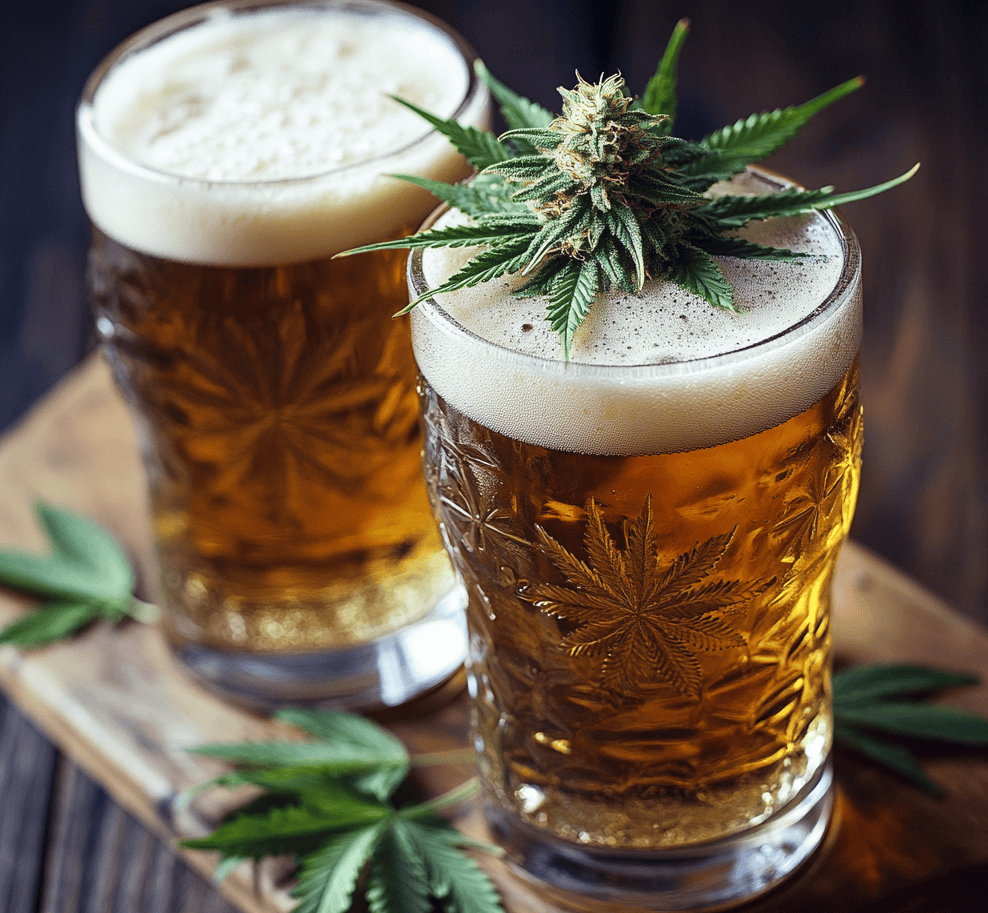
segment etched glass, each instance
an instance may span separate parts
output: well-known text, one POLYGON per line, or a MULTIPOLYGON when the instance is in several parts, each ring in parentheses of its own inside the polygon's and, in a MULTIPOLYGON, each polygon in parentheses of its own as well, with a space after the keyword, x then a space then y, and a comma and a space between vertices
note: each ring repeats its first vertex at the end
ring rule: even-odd
POLYGON ((386 176, 396 171, 455 181, 469 170, 444 139, 385 96, 391 91, 438 105, 476 125, 486 121, 489 100, 472 73, 473 53, 458 36, 431 18, 388 2, 246 2, 198 6, 152 25, 117 49, 91 77, 77 112, 83 197, 93 225, 89 285, 104 350, 135 415, 147 469, 161 571, 164 630, 174 653, 195 676, 230 698, 256 706, 313 700, 351 709, 396 705, 443 682, 460 667, 465 647, 461 610, 421 481, 418 412, 407 324, 389 319, 407 301, 402 256, 386 251, 356 261, 331 259, 347 247, 410 234, 433 205, 427 192, 386 176))
MULTIPOLYGON (((596 910, 611 902, 675 910, 738 902, 767 889, 802 863, 823 838, 831 807, 830 584, 840 546, 848 534, 859 481, 862 422, 859 398, 860 266, 856 241, 838 219, 819 217, 843 253, 836 286, 809 315, 770 339, 709 358, 653 365, 567 364, 516 352, 461 325, 441 295, 413 310, 413 337, 420 366, 427 482, 447 548, 468 595, 469 659, 486 815, 494 834, 523 875, 559 888, 563 902, 596 910), (708 432, 708 415, 682 426, 698 443, 651 450, 622 436, 670 437, 675 386, 688 377, 704 391, 692 406, 718 414, 723 430, 708 432), (765 406, 765 382, 793 385, 793 406, 751 434, 751 417, 765 406), (717 372, 747 371, 757 363, 762 380, 722 385, 735 414, 718 408, 717 372), (573 433, 582 421, 589 430, 585 450, 547 440, 573 433), (478 381, 467 381, 459 368, 469 362, 478 381), (797 366, 798 380, 787 377, 783 365, 797 366), (571 400, 544 391, 572 391, 571 400)), ((414 254, 409 275, 414 295, 428 290, 421 254, 414 254)))

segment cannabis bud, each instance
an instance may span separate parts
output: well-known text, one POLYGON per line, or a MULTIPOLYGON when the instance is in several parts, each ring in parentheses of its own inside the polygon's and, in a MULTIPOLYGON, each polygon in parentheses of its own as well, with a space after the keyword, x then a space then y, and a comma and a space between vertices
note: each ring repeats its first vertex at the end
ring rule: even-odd
POLYGON ((477 246, 482 249, 455 274, 427 293, 429 297, 515 273, 527 277, 512 293, 520 297, 545 296, 550 325, 560 336, 567 359, 574 335, 599 296, 613 288, 636 294, 649 278, 671 281, 718 307, 736 311, 732 290, 713 257, 717 256, 769 260, 791 260, 806 255, 737 238, 736 231, 751 221, 828 209, 878 194, 907 180, 918 168, 878 186, 839 195, 830 186, 817 190, 794 188, 757 196, 708 196, 710 188, 769 156, 798 134, 814 114, 858 88, 863 80, 853 79, 802 105, 748 117, 694 142, 672 136, 676 99, 676 63, 688 26, 684 19, 678 25, 642 99, 631 97, 620 74, 593 84, 579 78, 574 90, 559 89, 564 103, 559 117, 506 88, 478 62, 477 72, 499 104, 510 130, 498 138, 432 115, 404 101, 448 138, 480 173, 470 184, 454 185, 403 175, 396 175, 429 190, 441 200, 470 217, 469 224, 438 227, 401 240, 372 245, 348 253, 379 249, 477 246))
MULTIPOLYGON (((611 209, 608 190, 621 196, 632 172, 636 174, 647 168, 659 169, 663 167, 661 148, 666 138, 650 133, 648 129, 666 119, 666 115, 652 115, 642 111, 628 111, 632 98, 625 93, 623 81, 615 75, 597 84, 588 84, 577 74, 580 84, 572 91, 560 90, 563 100, 563 114, 553 120, 548 131, 514 131, 513 137, 523 136, 540 150, 547 153, 558 171, 556 197, 570 205, 580 193, 589 193, 595 207, 604 210, 611 209)), ((517 160, 512 160, 492 170, 509 175, 517 170, 517 160)), ((525 198, 520 192, 515 199, 525 198)))

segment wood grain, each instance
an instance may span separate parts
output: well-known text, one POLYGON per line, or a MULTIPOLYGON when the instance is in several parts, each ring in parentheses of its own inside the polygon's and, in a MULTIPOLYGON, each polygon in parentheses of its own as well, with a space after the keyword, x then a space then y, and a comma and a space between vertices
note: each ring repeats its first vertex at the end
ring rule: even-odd
POLYGON ((0 900, 5 898, 10 911, 34 910, 40 882, 45 843, 46 824, 51 793, 50 787, 56 763, 56 751, 24 717, 7 705, 0 707, 0 785, 15 784, 20 788, 0 788, 1 809, 0 820, 0 892, 0 900))
MULTIPOLYGON (((7 693, 80 768, 70 767, 68 788, 57 796, 51 816, 56 854, 48 861, 56 888, 44 901, 43 910, 173 909, 167 899, 178 888, 173 864, 150 851, 156 837, 172 846, 176 837, 199 834, 227 808, 228 796, 206 793, 185 810, 177 809, 175 795, 219 771, 218 764, 185 751, 201 742, 269 737, 286 729, 220 701, 193 684, 171 661, 156 629, 130 623, 120 627, 97 626, 70 643, 28 653, 0 647, 0 682, 7 693), (99 857, 118 861, 113 869, 93 874, 78 867, 87 832, 79 823, 93 801, 83 770, 105 787, 117 804, 102 809, 99 857)), ((951 895, 951 877, 961 887, 988 867, 988 760, 982 752, 930 759, 927 768, 948 794, 944 801, 933 800, 850 756, 838 753, 839 812, 826 847, 796 879, 751 908, 766 911, 851 909, 894 899, 905 884, 917 887, 904 904, 923 896, 924 885, 941 885, 939 897, 951 895)), ((38 495, 73 508, 104 524, 124 543, 145 582, 154 578, 141 473, 130 420, 102 361, 94 357, 72 375, 0 445, 0 544, 42 548, 30 507, 38 495)), ((975 672, 988 681, 988 635, 866 551, 850 544, 842 556, 835 588, 835 625, 839 662, 910 660, 975 672)), ((385 721, 417 752, 467 745, 468 707, 463 693, 439 707, 419 706, 385 721)), ((276 868, 242 866, 221 886, 224 897, 248 913, 268 913, 291 908, 276 868)), ((544 913, 552 908, 496 863, 484 861, 500 886, 510 913, 544 913)), ((41 805, 3 813, 0 838, 39 846, 38 822, 47 814, 41 805)), ((430 794, 450 788, 472 773, 466 766, 428 769, 420 784, 430 794)), ((26 765, 35 748, 23 749, 24 730, 18 728, 0 741, 3 765, 26 765)), ((988 688, 983 686, 951 696, 955 704, 988 713, 988 688)), ((10 873, 0 860, 0 887, 19 892, 37 875, 29 869, 10 873)), ((476 808, 460 808, 456 823, 472 834, 484 834, 476 808)), ((0 595, 0 625, 25 610, 26 601, 0 595)), ((181 853, 195 870, 208 877, 215 862, 211 854, 181 853)), ((42 761, 25 779, 49 777, 53 756, 42 753, 42 761)), ((903 910, 960 910, 961 906, 903 906, 903 910)))

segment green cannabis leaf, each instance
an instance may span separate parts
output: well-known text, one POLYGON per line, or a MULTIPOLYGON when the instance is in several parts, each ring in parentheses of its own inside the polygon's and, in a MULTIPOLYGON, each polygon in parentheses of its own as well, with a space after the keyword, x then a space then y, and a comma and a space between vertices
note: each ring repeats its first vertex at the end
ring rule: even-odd
POLYGON ((925 773, 914 753, 902 740, 922 740, 936 745, 976 747, 988 746, 988 720, 950 707, 920 704, 910 699, 955 687, 977 684, 979 680, 974 676, 947 672, 914 665, 892 664, 856 667, 836 673, 833 680, 833 701, 836 742, 897 773, 932 795, 939 796, 943 792, 925 773))
POLYGON ((448 913, 500 913, 502 908, 493 884, 463 849, 499 852, 495 847, 468 839, 435 812, 470 797, 476 790, 473 780, 441 797, 426 802, 397 805, 391 799, 414 763, 442 763, 452 759, 444 755, 410 758, 401 742, 366 718, 334 711, 286 708, 275 716, 309 733, 311 740, 207 745, 192 749, 196 753, 233 762, 237 768, 185 793, 183 801, 206 787, 258 787, 258 796, 223 820, 208 837, 182 841, 183 847, 220 851, 220 872, 227 873, 238 861, 276 855, 292 855, 298 864, 297 882, 291 894, 299 901, 295 913, 344 913, 351 908, 359 885, 363 884, 371 913, 431 913, 434 900, 448 913))
POLYGON ((471 186, 454 186, 398 175, 433 192, 440 200, 470 217, 469 224, 427 230, 411 238, 365 246, 339 256, 379 249, 479 246, 483 249, 445 282, 410 303, 404 314, 425 298, 486 282, 507 274, 519 274, 527 280, 512 292, 519 297, 545 296, 548 300, 547 320, 560 336, 567 360, 575 334, 601 294, 615 288, 637 294, 649 278, 671 281, 718 307, 736 311, 733 294, 713 256, 791 260, 803 255, 738 239, 732 233, 751 221, 828 209, 881 193, 909 179, 918 167, 881 185, 840 195, 830 189, 792 190, 749 197, 712 198, 709 189, 772 154, 801 132, 812 116, 859 87, 864 80, 852 79, 802 105, 750 116, 694 142, 671 136, 676 108, 676 67, 689 23, 680 21, 641 100, 632 97, 619 74, 591 84, 580 78, 574 90, 561 89, 562 113, 557 117, 505 87, 480 62, 475 69, 499 105, 510 130, 499 138, 431 114, 403 101, 447 137, 480 173, 471 186))
POLYGON ((39 647, 64 639, 97 620, 106 620, 115 624, 129 617, 148 622, 156 617, 156 609, 132 596, 134 581, 129 563, 113 539, 102 529, 79 516, 39 500, 35 507, 36 515, 52 549, 49 555, 38 555, 0 549, 0 585, 27 592, 48 599, 40 608, 21 617, 0 632, 0 642, 25 647, 39 647))

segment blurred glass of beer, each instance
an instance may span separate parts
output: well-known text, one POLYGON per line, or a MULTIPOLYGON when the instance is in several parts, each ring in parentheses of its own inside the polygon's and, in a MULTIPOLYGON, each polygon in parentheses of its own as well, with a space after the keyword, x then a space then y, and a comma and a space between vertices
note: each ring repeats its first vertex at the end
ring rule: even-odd
MULTIPOLYGON (((760 893, 797 867, 820 842, 831 812, 830 583, 839 549, 847 534, 858 487, 862 425, 859 402, 860 270, 857 241, 829 214, 753 225, 745 237, 814 255, 793 263, 721 260, 743 314, 720 312, 674 285, 650 282, 638 298, 613 292, 598 304, 576 338, 568 365, 544 317, 544 301, 511 299, 503 283, 436 297, 412 311, 413 344, 420 371, 430 492, 451 557, 469 592, 470 667, 488 821, 522 873, 565 890, 595 909, 610 901, 669 910, 720 905, 760 893)), ((438 285, 470 252, 433 250, 413 256, 409 278, 415 295, 438 285)), ((732 190, 765 192, 781 186, 764 174, 748 173, 732 190)))
POLYGON ((461 664, 465 644, 459 606, 422 485, 415 375, 405 322, 389 319, 407 300, 402 253, 383 253, 371 259, 331 261, 343 249, 412 232, 433 205, 428 193, 387 176, 407 172, 449 182, 469 170, 440 135, 425 132, 420 118, 387 97, 392 94, 479 126, 486 121, 489 100, 472 75, 473 52, 447 27, 406 7, 375 1, 248 2, 196 6, 149 27, 116 49, 91 77, 78 109, 81 185, 93 232, 88 279, 103 347, 135 414, 148 477, 161 569, 164 629, 175 654, 197 678, 236 700, 265 707, 284 701, 318 701, 351 709, 398 704, 445 681, 461 664))

